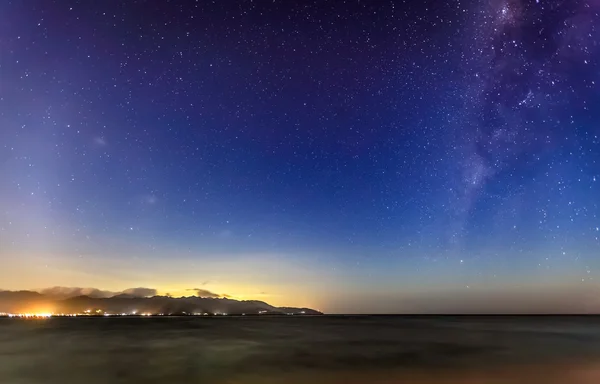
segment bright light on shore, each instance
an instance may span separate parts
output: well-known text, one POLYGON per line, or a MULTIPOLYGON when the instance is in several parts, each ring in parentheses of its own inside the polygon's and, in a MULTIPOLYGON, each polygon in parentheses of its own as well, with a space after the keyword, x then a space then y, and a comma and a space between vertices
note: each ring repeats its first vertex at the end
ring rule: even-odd
POLYGON ((54 316, 50 313, 21 313, 19 314, 8 314, 8 317, 29 318, 48 318, 54 316))

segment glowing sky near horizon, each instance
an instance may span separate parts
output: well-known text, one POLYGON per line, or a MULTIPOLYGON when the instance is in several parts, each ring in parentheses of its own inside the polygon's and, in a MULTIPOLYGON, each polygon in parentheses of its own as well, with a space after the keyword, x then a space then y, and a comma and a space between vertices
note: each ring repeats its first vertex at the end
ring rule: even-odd
POLYGON ((234 297, 341 312, 435 311, 447 298, 477 305, 494 297, 498 311, 519 306, 519 297, 535 301, 534 291, 548 294, 543 307, 560 311, 573 302, 600 311, 594 297, 600 286, 600 3, 590 0, 524 0, 387 2, 355 1, 129 2, 4 1, 0 5, 0 289, 40 289, 53 286, 92 287, 115 291, 133 287, 149 287, 181 296, 198 287, 234 297))

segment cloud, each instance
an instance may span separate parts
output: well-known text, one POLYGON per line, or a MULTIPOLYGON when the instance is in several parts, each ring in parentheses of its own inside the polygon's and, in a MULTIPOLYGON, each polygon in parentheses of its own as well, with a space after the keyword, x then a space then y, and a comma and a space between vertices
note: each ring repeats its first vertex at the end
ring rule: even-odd
POLYGON ((40 293, 50 296, 61 297, 67 298, 70 297, 83 296, 87 296, 97 298, 103 298, 115 296, 118 292, 117 293, 109 291, 102 290, 95 288, 69 287, 64 287, 57 286, 53 287, 47 288, 41 290, 40 293))
POLYGON ((229 295, 223 294, 218 294, 205 289, 199 288, 186 289, 189 291, 195 291, 195 292, 198 297, 207 298, 213 298, 230 297, 229 295))
POLYGON ((138 297, 145 297, 157 295, 157 290, 152 288, 146 288, 142 287, 134 288, 130 288, 123 291, 113 292, 114 291, 101 290, 97 288, 67 287, 56 286, 53 287, 42 289, 39 292, 45 295, 52 296, 58 298, 67 298, 79 296, 87 296, 95 298, 106 298, 115 296, 121 294, 126 294, 138 297))
POLYGON ((123 291, 122 293, 138 297, 145 297, 156 296, 157 294, 157 290, 152 288, 138 287, 136 288, 130 288, 123 291))

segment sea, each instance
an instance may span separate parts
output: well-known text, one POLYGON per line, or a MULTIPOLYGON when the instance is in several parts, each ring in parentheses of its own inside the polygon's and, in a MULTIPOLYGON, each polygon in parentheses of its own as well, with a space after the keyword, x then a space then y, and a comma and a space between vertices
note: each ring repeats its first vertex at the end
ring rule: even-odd
POLYGON ((0 318, 0 384, 12 384, 199 383, 327 383, 494 384, 499 383, 600 384, 600 317, 590 316, 390 316, 224 317, 160 317, 58 318, 36 319, 0 318))

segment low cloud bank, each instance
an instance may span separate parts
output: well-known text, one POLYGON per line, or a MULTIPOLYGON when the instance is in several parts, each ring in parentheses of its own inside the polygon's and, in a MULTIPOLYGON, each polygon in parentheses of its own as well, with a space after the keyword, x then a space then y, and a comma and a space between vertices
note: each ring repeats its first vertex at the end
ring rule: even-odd
POLYGON ((103 290, 96 288, 70 287, 64 287, 56 286, 54 287, 46 288, 39 291, 42 294, 49 296, 60 298, 67 298, 79 296, 87 296, 95 298, 107 298, 122 294, 125 294, 137 297, 148 297, 157 295, 157 289, 143 287, 129 288, 118 292, 103 290))

